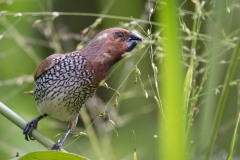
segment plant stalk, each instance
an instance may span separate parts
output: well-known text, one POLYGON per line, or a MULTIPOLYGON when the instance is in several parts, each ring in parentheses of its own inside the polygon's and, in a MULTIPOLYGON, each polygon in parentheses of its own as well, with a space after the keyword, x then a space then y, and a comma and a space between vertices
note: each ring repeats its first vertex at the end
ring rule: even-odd
MULTIPOLYGON (((27 122, 13 111, 8 107, 1 102, 0 103, 0 113, 17 126, 23 130, 25 126, 27 123, 27 122)), ((40 143, 47 148, 50 148, 56 143, 54 142, 45 136, 37 130, 35 130, 37 129, 33 130, 32 135, 34 138, 35 139, 40 143)), ((67 152, 63 149, 60 150, 65 152, 67 152)))

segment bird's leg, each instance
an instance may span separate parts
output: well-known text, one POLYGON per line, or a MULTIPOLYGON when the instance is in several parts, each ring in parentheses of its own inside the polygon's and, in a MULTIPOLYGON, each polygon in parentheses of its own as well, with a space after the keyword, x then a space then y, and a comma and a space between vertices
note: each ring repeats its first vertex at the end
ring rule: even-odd
POLYGON ((56 144, 55 143, 51 149, 54 150, 60 150, 60 149, 63 145, 66 139, 70 133, 72 129, 76 126, 78 118, 78 116, 72 121, 70 121, 67 131, 62 139, 60 139, 56 144))
POLYGON ((25 138, 28 142, 30 138, 30 140, 34 140, 35 139, 31 136, 33 135, 31 134, 34 129, 37 129, 38 122, 42 119, 48 115, 46 114, 44 114, 34 119, 25 125, 24 130, 23 128, 23 133, 25 136, 25 138))

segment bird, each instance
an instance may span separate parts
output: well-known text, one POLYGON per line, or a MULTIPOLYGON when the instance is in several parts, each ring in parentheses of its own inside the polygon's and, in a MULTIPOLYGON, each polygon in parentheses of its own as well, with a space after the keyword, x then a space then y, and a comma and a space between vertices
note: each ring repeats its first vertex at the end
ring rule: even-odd
POLYGON ((52 146, 51 150, 60 150, 69 134, 76 126, 79 115, 79 111, 89 97, 93 96, 93 95, 99 86, 100 82, 106 78, 112 67, 115 64, 123 58, 126 52, 132 51, 143 39, 140 35, 126 29, 114 27, 106 29, 98 33, 86 46, 79 50, 63 54, 57 53, 49 56, 43 60, 37 68, 34 75, 34 80, 35 82, 33 95, 37 106, 37 108, 41 115, 31 121, 25 125, 23 131, 26 141, 33 140, 32 131, 37 128, 38 122, 45 117, 48 116, 58 120, 68 122, 69 124, 66 132, 60 140, 52 146))

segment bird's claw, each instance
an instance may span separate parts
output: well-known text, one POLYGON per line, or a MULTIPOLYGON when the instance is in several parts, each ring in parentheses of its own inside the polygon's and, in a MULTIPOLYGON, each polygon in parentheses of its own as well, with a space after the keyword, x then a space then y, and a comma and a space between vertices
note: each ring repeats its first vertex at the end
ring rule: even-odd
POLYGON ((33 136, 32 135, 32 131, 35 129, 37 129, 38 122, 42 119, 48 115, 46 114, 44 114, 32 120, 31 122, 27 123, 23 130, 23 134, 25 135, 25 139, 28 141, 31 140, 35 140, 33 136))
POLYGON ((58 142, 52 146, 51 150, 60 150, 63 144, 60 140, 59 142, 58 142))
POLYGON ((32 131, 37 128, 38 122, 39 121, 34 120, 26 124, 25 128, 24 126, 23 134, 25 135, 25 139, 28 141, 31 140, 35 140, 32 135, 32 131))

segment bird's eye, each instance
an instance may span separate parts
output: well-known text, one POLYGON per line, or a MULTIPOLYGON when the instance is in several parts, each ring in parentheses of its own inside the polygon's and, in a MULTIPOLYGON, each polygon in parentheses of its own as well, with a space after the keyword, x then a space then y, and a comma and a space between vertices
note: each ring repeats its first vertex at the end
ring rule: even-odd
POLYGON ((116 32, 117 39, 118 38, 124 38, 124 33, 122 32, 116 32))

